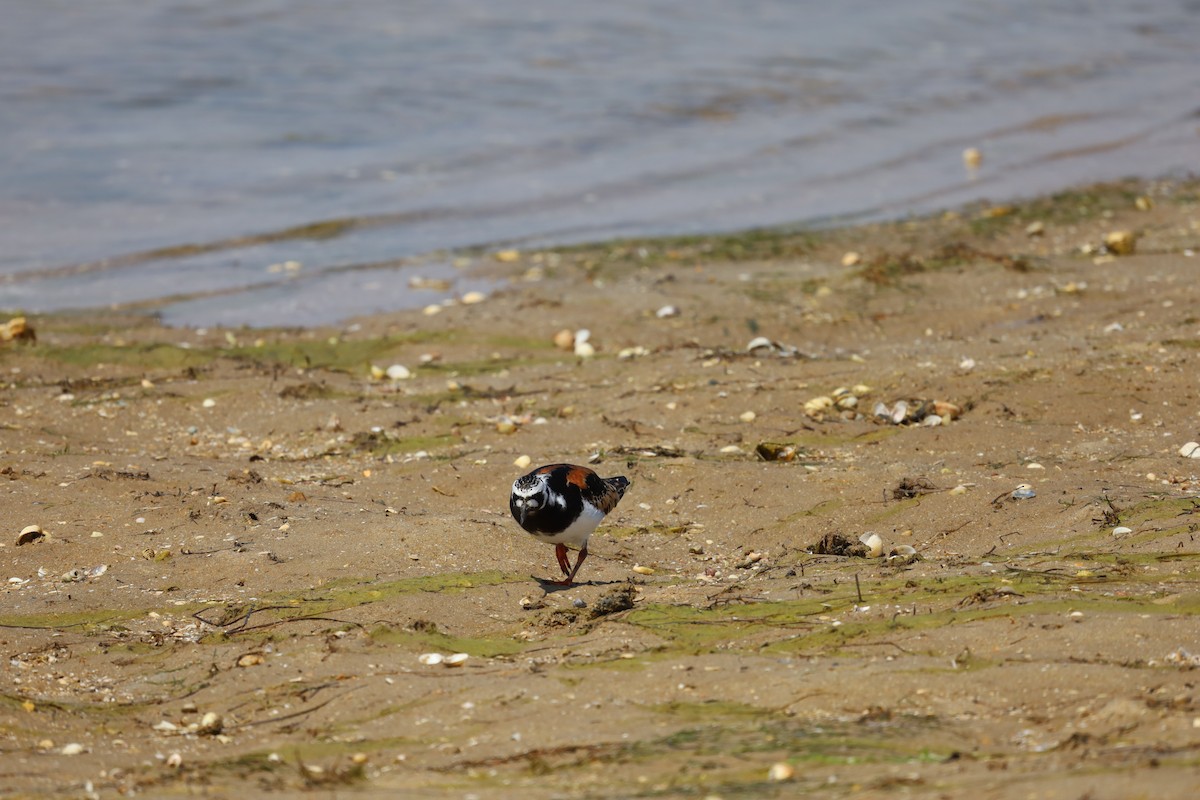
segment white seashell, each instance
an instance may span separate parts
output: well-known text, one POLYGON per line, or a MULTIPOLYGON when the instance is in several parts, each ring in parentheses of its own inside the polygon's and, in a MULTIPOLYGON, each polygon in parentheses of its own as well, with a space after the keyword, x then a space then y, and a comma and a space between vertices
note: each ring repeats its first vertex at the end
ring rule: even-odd
POLYGON ((851 391, 854 396, 861 398, 873 391, 871 387, 865 384, 860 383, 852 387, 851 391))
POLYGON ((441 653, 425 653, 418 656, 418 661, 424 665, 437 665, 442 663, 445 659, 441 653))
POLYGON ((840 409, 847 410, 852 410, 856 408, 858 403, 858 398, 851 394, 850 394, 837 398, 837 405, 840 409))
POLYGON ((959 368, 965 371, 973 370, 977 366, 975 359, 968 357, 964 357, 959 364, 959 368))
POLYGON ((655 316, 660 319, 678 316, 680 314, 680 310, 675 305, 664 305, 657 310, 655 316))
POLYGON ((394 364, 388 367, 385 374, 390 380, 405 380, 411 377, 411 373, 409 369, 403 365, 399 364, 394 364))
POLYGON ((908 412, 908 405, 906 401, 902 400, 896 403, 892 409, 890 417, 895 424, 900 424, 904 422, 908 412))
POLYGON ((87 570, 86 574, 88 578, 94 578, 99 577, 106 573, 109 567, 107 564, 102 564, 93 567, 87 570))
POLYGON ((756 350, 761 349, 774 350, 774 345, 772 341, 766 337, 759 336, 750 341, 746 348, 748 352, 753 352, 756 350))
POLYGON ((905 557, 915 555, 916 551, 914 547, 910 545, 897 545, 890 551, 889 556, 896 557, 905 557))
POLYGON ((465 305, 470 305, 482 303, 487 299, 487 295, 478 291, 472 291, 463 295, 459 301, 465 305))
POLYGON ((952 488, 949 492, 949 494, 954 495, 959 495, 966 494, 970 489, 964 484, 959 484, 952 488))
POLYGON ((1124 526, 1118 526, 1113 529, 1112 534, 1114 536, 1120 536, 1128 534, 1133 532, 1131 528, 1124 526))
POLYGON ((934 414, 930 414, 922 420, 921 425, 927 427, 935 427, 943 424, 943 419, 941 416, 934 414))
POLYGON ((1179 450, 1180 455, 1187 458, 1200 458, 1200 443, 1193 441, 1189 441, 1182 446, 1179 450))
POLYGON ((784 762, 778 762, 771 766, 768 773, 768 780, 775 782, 782 782, 792 780, 795 774, 794 768, 790 765, 784 762))
POLYGON ((212 398, 207 398, 202 401, 202 406, 205 408, 212 408, 216 406, 216 401, 212 398))
POLYGON ((978 148, 972 147, 968 147, 962 151, 962 160, 967 169, 973 171, 978 169, 982 163, 983 157, 982 153, 978 148))
POLYGON ((1012 493, 1012 498, 1017 500, 1026 499, 1030 499, 1036 496, 1036 493, 1032 486, 1028 484, 1020 484, 1012 493))
POLYGON ((653 568, 645 566, 639 565, 635 565, 632 569, 632 571, 638 574, 645 575, 652 575, 656 572, 653 568))
POLYGON ((68 571, 61 576, 60 580, 64 582, 77 582, 83 580, 85 576, 83 571, 77 568, 68 571))
POLYGON ((574 342, 577 344, 582 342, 586 342, 590 340, 590 329, 578 329, 574 335, 574 342))
POLYGON ((891 418, 891 410, 884 402, 877 402, 874 407, 872 412, 875 417, 887 419, 891 418))
POLYGON ((458 667, 464 665, 470 656, 466 653, 456 653, 445 657, 443 662, 446 667, 458 667))
POLYGON ((161 720, 152 726, 153 730, 161 732, 174 732, 178 730, 178 726, 167 720, 161 720))
POLYGON ((820 396, 811 399, 805 403, 803 407, 806 414, 811 417, 819 417, 834 406, 833 398, 826 396, 820 396))
POLYGON ((170 768, 177 769, 182 766, 183 760, 181 754, 177 752, 173 752, 166 760, 166 765, 170 768))
POLYGON ((208 734, 215 734, 220 732, 223 728, 224 722, 222 716, 215 712, 210 711, 203 716, 199 725, 198 732, 208 734))
POLYGON ((723 454, 732 454, 741 453, 742 449, 736 445, 728 445, 720 448, 719 452, 723 454))
POLYGON ((574 346, 574 354, 579 357, 587 358, 595 355, 595 347, 586 341, 581 341, 577 340, 574 346))
POLYGON ((868 547, 868 556, 872 558, 878 557, 882 554, 883 542, 881 537, 877 533, 869 532, 860 536, 860 542, 868 547))
POLYGON ((526 469, 531 465, 532 459, 527 455, 520 455, 514 462, 514 466, 515 466, 521 469, 526 469))
POLYGON ((81 743, 68 743, 62 747, 60 751, 62 755, 72 756, 84 753, 87 749, 81 743))
POLYGON ((742 422, 749 423, 754 422, 757 416, 754 411, 746 411, 741 414, 739 418, 742 422))

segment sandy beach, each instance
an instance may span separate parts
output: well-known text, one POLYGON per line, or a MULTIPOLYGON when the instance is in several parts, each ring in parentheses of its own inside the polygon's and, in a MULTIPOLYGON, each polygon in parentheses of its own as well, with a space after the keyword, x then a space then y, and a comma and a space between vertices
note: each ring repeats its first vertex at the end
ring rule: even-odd
POLYGON ((506 286, 477 302, 378 316, 317 330, 167 328, 132 309, 27 317, 37 340, 0 343, 0 445, 3 692, 0 696, 0 797, 772 797, 1187 798, 1200 780, 1200 462, 1185 445, 1200 440, 1200 185, 1193 181, 1106 184, 1002 207, 980 205, 929 218, 821 232, 765 232, 475 256, 472 269, 506 286), (556 587, 554 550, 520 531, 506 507, 519 464, 582 463, 632 486, 594 536, 576 587, 556 587), (575 354, 578 330, 595 354, 575 354))

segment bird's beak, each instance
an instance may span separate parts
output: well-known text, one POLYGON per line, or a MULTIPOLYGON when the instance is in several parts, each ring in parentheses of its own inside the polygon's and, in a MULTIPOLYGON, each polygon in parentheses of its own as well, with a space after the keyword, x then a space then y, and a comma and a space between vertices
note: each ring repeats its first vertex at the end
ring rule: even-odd
POLYGON ((525 521, 527 512, 527 507, 523 504, 518 505, 518 521, 520 525, 524 526, 525 521))

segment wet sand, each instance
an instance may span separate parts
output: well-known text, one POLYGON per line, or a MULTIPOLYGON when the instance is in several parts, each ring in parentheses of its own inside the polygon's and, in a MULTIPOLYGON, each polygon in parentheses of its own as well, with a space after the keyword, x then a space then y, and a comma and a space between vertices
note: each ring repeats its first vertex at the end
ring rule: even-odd
POLYGON ((1200 656, 1200 463, 1179 450, 1200 437, 1198 408, 1200 187, 1195 183, 1105 185, 1003 208, 975 207, 935 218, 827 232, 659 240, 509 256, 482 269, 511 282, 483 302, 381 316, 322 330, 180 330, 126 312, 30 317, 37 342, 0 344, 3 608, 0 633, 6 665, 0 719, 3 796, 141 796, 586 797, 1191 797, 1199 775, 1200 711, 1194 688, 1200 656), (505 506, 521 455, 535 463, 577 462, 633 482, 594 538, 577 587, 554 587, 554 550, 519 531, 505 506), (881 538, 881 557, 810 553, 836 533, 853 543, 871 531, 881 538), (556 333, 588 328, 596 354, 585 359, 555 346, 556 333), (895 423, 873 413, 900 401, 946 418, 895 423), (1123 229, 1139 234, 1132 254, 1106 254, 1104 236, 1123 229), (460 666, 421 663, 426 653, 469 654, 460 666), (412 371, 403 381, 375 377, 394 363, 412 371), (746 350, 760 336, 778 345, 746 350))

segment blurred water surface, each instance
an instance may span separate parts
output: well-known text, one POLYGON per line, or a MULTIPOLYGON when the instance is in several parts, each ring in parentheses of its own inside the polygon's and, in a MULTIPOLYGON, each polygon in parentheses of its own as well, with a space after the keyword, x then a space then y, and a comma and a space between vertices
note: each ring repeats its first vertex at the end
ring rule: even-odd
POLYGON ((430 302, 437 294, 408 287, 410 274, 456 276, 448 258, 403 259, 468 246, 549 244, 647 234, 711 232, 794 222, 817 225, 922 212, 982 197, 1001 199, 1128 175, 1152 176, 1194 170, 1200 147, 1200 2, 1196 0, 928 0, 820 3, 755 0, 615 0, 589 4, 545 0, 353 0, 342 4, 315 0, 7 0, 0 32, 0 306, 35 311, 160 299, 164 320, 177 324, 307 325, 430 302), (959 155, 966 145, 983 149, 984 167, 969 180, 959 155))

